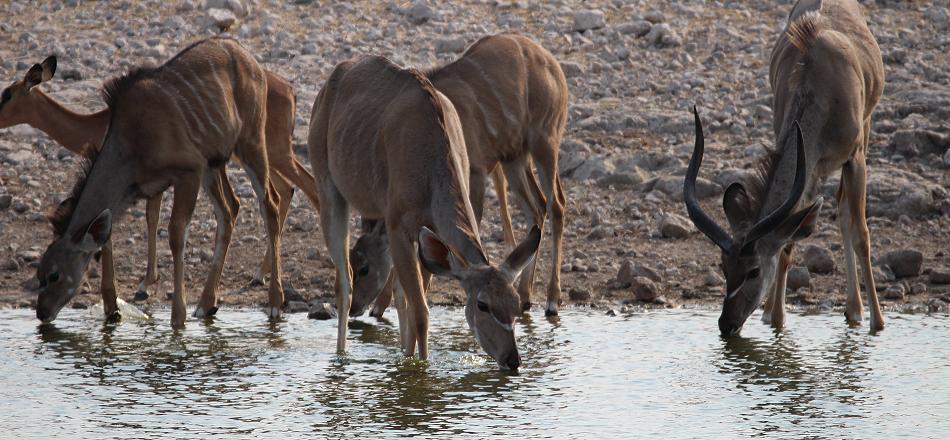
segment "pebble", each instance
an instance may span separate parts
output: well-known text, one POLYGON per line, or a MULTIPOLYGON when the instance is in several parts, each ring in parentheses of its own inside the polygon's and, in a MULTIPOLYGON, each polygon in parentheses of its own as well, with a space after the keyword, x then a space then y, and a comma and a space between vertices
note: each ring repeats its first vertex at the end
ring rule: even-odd
POLYGON ((419 25, 428 22, 433 16, 433 12, 431 8, 425 0, 415 0, 406 13, 406 15, 411 24, 419 25))
POLYGON ((679 46, 683 43, 681 37, 666 23, 661 23, 652 27, 645 37, 650 44, 657 47, 668 47, 679 46))
POLYGON ((231 28, 237 21, 237 17, 232 11, 225 9, 212 8, 207 10, 207 13, 212 25, 223 31, 231 28))
POLYGON ((818 274, 827 274, 835 271, 835 263, 832 252, 828 249, 824 247, 816 245, 807 245, 802 253, 802 261, 810 272, 818 274))
POLYGON ((316 303, 310 306, 308 314, 308 319, 326 320, 334 319, 337 315, 335 308, 329 303, 323 302, 321 303, 316 303))
POLYGON ((579 10, 574 14, 573 25, 573 30, 578 31, 584 31, 601 28, 605 26, 604 12, 595 9, 579 10))
POLYGON ((659 226, 659 231, 662 237, 680 239, 688 237, 692 230, 691 221, 682 216, 675 214, 667 213, 661 218, 659 226))
POLYGON ((706 271, 703 280, 704 285, 710 287, 714 287, 723 286, 725 283, 725 279, 721 275, 711 268, 706 271))
POLYGON ((811 286, 811 277, 808 268, 801 266, 793 266, 789 268, 786 281, 786 287, 792 291, 796 291, 802 288, 806 288, 811 286))
MULTIPOLYGON (((560 64, 563 72, 566 78, 573 78, 582 76, 585 72, 586 69, 580 63, 568 61, 561 61, 560 64)), ((567 141, 565 139, 565 144, 567 141)), ((562 144, 562 149, 564 148, 562 144)))
POLYGON ((2 269, 6 271, 15 272, 20 270, 20 265, 18 261, 14 258, 5 258, 2 264, 2 269))
POLYGON ((913 277, 919 275, 921 271, 923 260, 923 254, 917 250, 909 249, 890 251, 879 259, 879 263, 888 266, 891 270, 896 278, 902 278, 913 277))
POLYGON ((305 301, 299 301, 291 300, 285 302, 284 309, 285 313, 301 313, 310 311, 310 307, 305 301))
POLYGON ((0 196, 0 211, 6 210, 10 208, 12 204, 13 198, 11 195, 7 194, 3 194, 1 195, 0 196))
POLYGON ((640 264, 635 264, 629 260, 625 260, 621 265, 616 278, 619 283, 626 287, 632 285, 635 281, 635 277, 645 277, 655 282, 660 282, 662 279, 658 272, 653 268, 640 264))
POLYGON ((461 37, 454 37, 452 38, 447 38, 437 39, 434 44, 436 54, 437 53, 460 53, 464 51, 467 43, 465 39, 461 37))
POLYGON ((639 20, 631 22, 623 23, 614 28, 621 34, 628 35, 633 35, 637 37, 642 37, 648 34, 653 25, 650 21, 644 20, 639 20))

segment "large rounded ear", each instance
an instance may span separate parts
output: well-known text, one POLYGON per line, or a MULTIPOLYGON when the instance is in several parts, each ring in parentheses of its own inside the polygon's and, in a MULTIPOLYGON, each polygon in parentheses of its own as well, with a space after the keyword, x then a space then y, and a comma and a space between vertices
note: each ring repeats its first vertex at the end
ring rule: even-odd
POLYGON ((43 81, 43 67, 39 64, 34 64, 28 71, 24 77, 23 83, 26 88, 29 89, 39 84, 43 81))
POLYGON ((82 249, 87 252, 94 252, 100 250, 108 241, 111 233, 112 219, 111 210, 105 209, 90 223, 80 241, 79 244, 82 249))
POLYGON ((56 70, 57 64, 57 59, 55 55, 52 55, 48 57, 40 64, 42 69, 42 81, 49 81, 54 75, 56 70))
POLYGON ((541 236, 541 229, 535 224, 525 239, 525 240, 516 247, 509 255, 499 268, 509 281, 513 282, 530 261, 533 256, 535 255, 540 244, 541 236))
POLYGON ((788 237, 793 241, 797 241, 808 237, 813 234, 817 227, 818 214, 823 203, 823 198, 819 196, 813 204, 789 216, 789 218, 782 222, 776 232, 782 237, 788 237))
POLYGON ((428 227, 423 227, 419 233, 418 246, 419 259, 425 269, 434 274, 445 276, 452 276, 457 278, 461 275, 461 271, 467 268, 467 262, 447 245, 432 231, 428 227))
POLYGON ((740 229, 739 226, 749 222, 750 201, 747 193, 743 185, 738 182, 733 182, 725 191, 723 197, 723 208, 727 218, 731 226, 734 231, 740 229))

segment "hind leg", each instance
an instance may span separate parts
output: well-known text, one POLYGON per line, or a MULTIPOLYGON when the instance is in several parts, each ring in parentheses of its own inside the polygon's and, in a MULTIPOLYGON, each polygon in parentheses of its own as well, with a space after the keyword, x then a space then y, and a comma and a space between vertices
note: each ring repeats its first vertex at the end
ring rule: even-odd
POLYGON ((209 273, 199 302, 194 312, 196 318, 212 316, 217 312, 217 304, 216 289, 220 282, 221 274, 228 251, 237 214, 236 210, 232 210, 229 199, 235 197, 223 166, 218 170, 212 170, 203 178, 203 184, 214 209, 216 220, 216 231, 213 257, 209 269, 209 273))
POLYGON ((558 175, 558 149, 560 145, 560 136, 550 137, 541 137, 534 142, 531 151, 531 156, 534 161, 546 202, 546 212, 551 217, 552 247, 551 273, 547 289, 547 295, 545 311, 546 316, 556 315, 561 298, 560 271, 562 255, 563 235, 565 224, 566 199, 564 195, 562 185, 558 175))
POLYGON ((507 196, 508 186, 501 166, 497 166, 491 173, 494 187, 498 198, 500 209, 500 214, 505 241, 508 246, 513 249, 517 244, 514 236, 512 222, 508 204, 508 200, 507 196))
POLYGON ((331 182, 325 182, 321 199, 324 203, 323 208, 320 212, 321 228, 331 259, 336 269, 336 281, 335 285, 337 298, 338 324, 337 353, 344 353, 346 348, 346 339, 348 328, 348 322, 352 290, 352 271, 349 261, 349 208, 347 202, 331 182))
MULTIPOLYGON (((270 177, 275 191, 277 192, 279 198, 278 211, 278 220, 281 226, 281 230, 285 226, 294 193, 294 189, 286 179, 277 173, 272 173, 270 177)), ((252 281, 258 284, 263 285, 267 276, 271 274, 271 269, 273 256, 269 247, 264 257, 258 270, 252 281)))
MULTIPOLYGON (((505 173, 513 191, 518 197, 524 211, 543 232, 544 224, 544 211, 545 201, 532 172, 526 157, 503 164, 505 173)), ((531 300, 531 292, 533 285, 537 261, 537 251, 532 257, 520 276, 517 288, 521 301, 522 311, 530 310, 531 300)))
POLYGON ((846 310, 846 316, 849 322, 860 323, 863 317, 863 310, 857 278, 857 269, 853 258, 857 255, 861 268, 861 274, 867 290, 868 302, 871 309, 870 326, 871 331, 883 330, 885 322, 880 306, 873 277, 870 253, 870 236, 866 221, 866 168, 864 150, 860 149, 842 169, 841 186, 839 192, 839 223, 843 237, 847 265, 848 295, 846 310))

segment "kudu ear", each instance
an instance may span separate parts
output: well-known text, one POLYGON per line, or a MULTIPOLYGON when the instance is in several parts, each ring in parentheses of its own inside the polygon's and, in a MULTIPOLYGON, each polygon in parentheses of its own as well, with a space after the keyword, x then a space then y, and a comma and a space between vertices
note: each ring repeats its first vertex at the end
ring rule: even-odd
POLYGON ((89 225, 83 235, 79 244, 82 249, 87 252, 95 252, 102 248, 106 243, 110 237, 112 225, 112 219, 111 210, 107 209, 99 214, 89 225))
POLYGON ((39 64, 34 64, 27 72, 24 77, 23 83, 26 88, 29 89, 43 82, 43 67, 39 64))
POLYGON ((750 204, 748 195, 743 185, 738 182, 733 182, 726 190, 723 197, 723 208, 729 222, 734 230, 738 230, 737 226, 748 221, 750 204))
POLYGON ((793 214, 778 227, 777 232, 781 237, 789 237, 793 241, 797 241, 808 237, 813 234, 816 229, 818 216, 821 207, 823 203, 823 198, 819 197, 812 205, 793 214))
POLYGON ((44 60, 40 65, 42 69, 42 81, 49 81, 54 75, 56 70, 57 64, 57 59, 55 55, 51 55, 44 60))
POLYGON ((536 225, 534 225, 528 235, 508 256, 498 269, 505 275, 509 282, 513 282, 530 261, 536 253, 539 246, 542 234, 540 228, 536 225))
POLYGON ((464 258, 459 255, 441 240, 436 234, 427 227, 423 227, 419 234, 418 247, 419 258, 424 268, 430 272, 437 275, 459 277, 460 271, 464 270, 468 265, 464 258))

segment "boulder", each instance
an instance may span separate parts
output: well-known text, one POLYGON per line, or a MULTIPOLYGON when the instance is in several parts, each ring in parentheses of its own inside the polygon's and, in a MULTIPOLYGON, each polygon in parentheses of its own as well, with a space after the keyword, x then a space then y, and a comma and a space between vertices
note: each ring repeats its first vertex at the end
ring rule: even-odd
POLYGON ((594 9, 588 9, 575 12, 573 20, 573 31, 584 31, 602 28, 605 26, 605 19, 604 14, 602 11, 594 9))
POLYGON ((669 213, 662 216, 659 223, 659 231, 662 237, 680 239, 688 237, 693 230, 690 220, 689 220, 682 216, 675 214, 669 213))
POLYGON ((818 274, 827 274, 835 271, 835 263, 832 252, 828 249, 824 247, 816 245, 807 245, 802 252, 802 260, 804 264, 810 272, 818 274))
POLYGON ((786 285, 787 288, 793 291, 797 291, 798 289, 810 287, 811 283, 811 278, 809 270, 805 267, 801 266, 791 266, 788 271, 786 285))
POLYGON ((324 302, 322 303, 318 303, 311 305, 308 314, 309 319, 325 320, 334 319, 337 315, 335 308, 329 303, 324 302))
POLYGON ((923 256, 921 252, 911 249, 905 249, 888 252, 877 261, 889 267, 896 278, 904 278, 918 276, 921 271, 923 260, 923 256))

